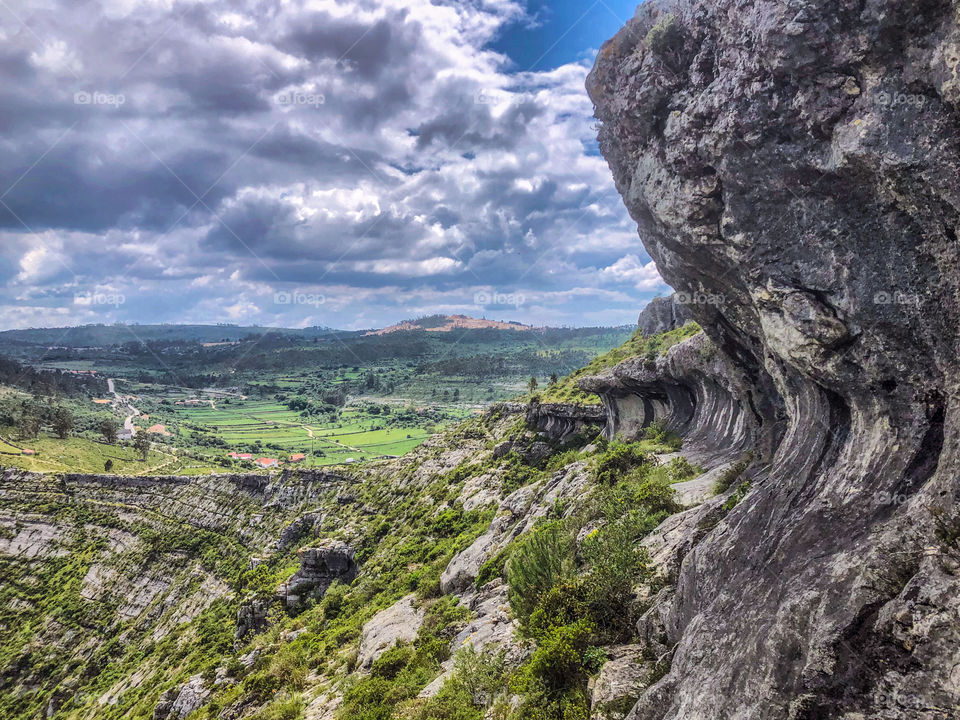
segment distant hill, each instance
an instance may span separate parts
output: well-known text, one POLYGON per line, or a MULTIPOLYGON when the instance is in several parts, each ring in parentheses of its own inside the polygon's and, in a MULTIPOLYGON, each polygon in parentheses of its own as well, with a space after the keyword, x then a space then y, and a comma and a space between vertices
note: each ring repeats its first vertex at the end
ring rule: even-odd
POLYGON ((63 328, 46 328, 0 331, 0 344, 37 345, 74 348, 91 347, 108 347, 129 342, 174 341, 188 341, 202 343, 236 342, 249 337, 271 333, 309 339, 326 336, 332 331, 328 328, 287 329, 256 326, 219 325, 182 325, 172 324, 138 325, 115 324, 111 325, 97 324, 63 328))
POLYGON ((385 335, 398 332, 411 331, 442 332, 451 332, 455 330, 482 330, 487 329, 521 331, 527 332, 537 329, 531 326, 516 322, 491 320, 474 318, 463 315, 435 315, 413 320, 408 320, 377 330, 368 331, 365 335, 385 335))

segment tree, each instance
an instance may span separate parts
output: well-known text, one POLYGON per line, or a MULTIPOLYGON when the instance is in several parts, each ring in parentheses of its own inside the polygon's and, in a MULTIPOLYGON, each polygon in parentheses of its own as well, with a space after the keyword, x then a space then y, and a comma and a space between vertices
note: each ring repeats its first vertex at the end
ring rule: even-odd
POLYGON ((559 379, 557 373, 551 373, 549 383, 551 385, 555 385, 557 384, 559 379))
POLYGON ((113 466, 114 464, 112 459, 107 459, 105 463, 104 464, 104 471, 108 473, 112 472, 113 466))
POLYGON ((528 383, 528 388, 531 393, 535 392, 538 388, 538 382, 536 377, 531 377, 528 383))
POLYGON ((141 453, 141 460, 146 461, 150 447, 150 441, 147 432, 140 427, 135 434, 133 442, 135 449, 141 453))
POLYGON ((60 439, 67 439, 74 426, 74 420, 72 414, 69 409, 63 406, 59 406, 53 411, 52 422, 52 426, 55 432, 60 439))
POLYGON ((21 438, 35 438, 39 433, 41 425, 41 413, 34 403, 26 399, 21 405, 17 422, 18 431, 21 438))
POLYGON ((104 440, 107 444, 115 444, 117 440, 117 435, 118 435, 116 422, 111 419, 105 419, 100 424, 99 429, 104 440))

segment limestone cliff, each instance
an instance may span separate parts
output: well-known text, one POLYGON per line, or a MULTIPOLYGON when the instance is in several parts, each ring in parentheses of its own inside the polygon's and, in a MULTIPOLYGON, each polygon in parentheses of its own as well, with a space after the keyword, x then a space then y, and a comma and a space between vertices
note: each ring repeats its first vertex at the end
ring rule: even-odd
POLYGON ((667 282, 694 301, 686 305, 729 372, 694 367, 679 357, 654 367, 624 366, 592 386, 604 394, 615 423, 632 401, 634 417, 661 417, 693 432, 715 452, 752 445, 756 454, 750 494, 685 554, 674 590, 662 597, 657 611, 673 655, 670 671, 636 704, 631 718, 949 718, 960 713, 955 516, 958 485, 958 228, 960 224, 960 7, 946 0, 906 3, 877 1, 656 0, 642 5, 627 26, 602 48, 587 84, 600 122, 599 143, 647 250, 667 282))

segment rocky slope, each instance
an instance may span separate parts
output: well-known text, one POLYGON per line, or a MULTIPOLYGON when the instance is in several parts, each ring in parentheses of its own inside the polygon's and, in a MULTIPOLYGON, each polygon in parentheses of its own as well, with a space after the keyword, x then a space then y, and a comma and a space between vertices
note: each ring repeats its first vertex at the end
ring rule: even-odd
MULTIPOLYGON (((592 713, 597 718, 622 717, 644 688, 661 674, 668 648, 634 641, 642 633, 631 624, 675 573, 678 543, 687 542, 688 514, 653 532, 666 516, 681 509, 673 495, 694 506, 711 494, 716 473, 728 465, 727 456, 689 451, 709 472, 675 462, 679 438, 664 427, 655 440, 644 437, 641 420, 631 426, 641 441, 609 444, 602 429, 608 415, 599 406, 508 403, 431 440, 402 459, 351 467, 348 474, 322 472, 184 477, 49 476, 6 470, 0 482, 0 716, 15 718, 183 720, 188 717, 261 720, 399 718, 528 719, 538 706, 551 718, 558 712, 592 713), (575 555, 512 563, 512 555, 528 552, 542 532, 575 555), (527 570, 535 576, 556 559, 565 569, 537 591, 519 590, 527 570), (556 632, 575 644, 575 658, 556 655, 556 632), (571 616, 550 603, 584 602, 596 588, 593 600, 571 616), (546 630, 529 627, 550 617, 546 630)), ((675 357, 704 358, 697 336, 687 328, 680 336, 647 341, 638 336, 610 358, 637 352, 665 367, 675 357)))
POLYGON ((644 694, 630 718, 949 718, 960 714, 957 601, 958 379, 960 175, 960 26, 956 2, 700 0, 655 0, 642 5, 627 26, 603 48, 587 84, 601 124, 600 145, 647 249, 668 283, 695 301, 685 305, 730 370, 722 379, 676 362, 654 368, 625 367, 594 384, 621 423, 657 416, 689 429, 715 453, 751 445, 756 454, 749 495, 685 553, 674 590, 661 597, 658 612, 673 656, 669 672, 644 694))

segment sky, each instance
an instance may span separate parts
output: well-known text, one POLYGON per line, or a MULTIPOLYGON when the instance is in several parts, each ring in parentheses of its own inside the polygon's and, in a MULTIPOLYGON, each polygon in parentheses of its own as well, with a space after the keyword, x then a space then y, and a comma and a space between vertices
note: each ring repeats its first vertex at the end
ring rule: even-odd
POLYGON ((434 313, 456 313, 555 326, 615 325, 635 322, 638 310, 652 297, 669 292, 644 250, 595 143, 595 123, 583 83, 599 46, 633 14, 636 2, 502 0, 0 0, 0 329, 104 322, 232 323, 292 327, 370 328, 434 313))

